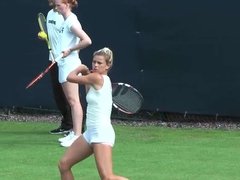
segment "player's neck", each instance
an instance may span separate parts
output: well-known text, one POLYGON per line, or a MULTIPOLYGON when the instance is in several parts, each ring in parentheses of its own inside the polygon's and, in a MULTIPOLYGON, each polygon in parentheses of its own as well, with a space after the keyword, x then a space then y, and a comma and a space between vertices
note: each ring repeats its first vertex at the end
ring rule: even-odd
POLYGON ((65 20, 73 13, 69 10, 69 11, 66 12, 63 16, 65 20))

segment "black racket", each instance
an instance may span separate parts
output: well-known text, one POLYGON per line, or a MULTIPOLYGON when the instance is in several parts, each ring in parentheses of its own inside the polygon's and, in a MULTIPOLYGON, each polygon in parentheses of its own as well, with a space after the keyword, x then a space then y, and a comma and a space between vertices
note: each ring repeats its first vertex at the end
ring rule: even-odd
POLYGON ((143 97, 139 91, 130 85, 125 83, 112 83, 112 90, 113 106, 117 109, 127 114, 133 114, 138 112, 141 108, 144 100, 143 97))

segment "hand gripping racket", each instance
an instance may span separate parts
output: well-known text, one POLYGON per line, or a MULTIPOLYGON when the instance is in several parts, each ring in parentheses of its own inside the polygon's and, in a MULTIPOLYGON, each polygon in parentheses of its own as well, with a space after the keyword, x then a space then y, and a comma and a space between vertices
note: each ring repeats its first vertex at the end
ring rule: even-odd
POLYGON ((144 100, 143 97, 139 91, 130 85, 125 83, 112 83, 112 90, 113 106, 117 109, 127 114, 133 114, 138 112, 142 106, 144 100))

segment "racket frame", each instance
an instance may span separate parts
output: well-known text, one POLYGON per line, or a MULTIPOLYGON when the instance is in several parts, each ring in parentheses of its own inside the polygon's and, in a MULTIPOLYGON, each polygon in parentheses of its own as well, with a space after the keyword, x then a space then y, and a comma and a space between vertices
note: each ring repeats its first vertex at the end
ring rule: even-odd
POLYGON ((63 57, 63 55, 61 52, 60 56, 59 56, 54 60, 53 60, 51 64, 47 66, 47 68, 34 78, 26 87, 26 89, 30 88, 32 86, 38 81, 44 77, 44 75, 48 73, 49 71, 54 65, 56 63, 63 57))
POLYGON ((52 51, 48 36, 46 21, 46 19, 43 13, 39 12, 41 13, 38 13, 37 17, 38 23, 40 30, 44 32, 47 36, 47 37, 43 39, 46 41, 52 63, 43 71, 32 80, 26 87, 26 89, 30 88, 32 86, 41 79, 42 79, 45 74, 49 72, 49 71, 54 65, 54 64, 62 58, 63 54, 62 54, 58 57, 55 59, 52 51))
POLYGON ((46 22, 46 18, 44 14, 40 12, 39 14, 38 12, 37 18, 40 30, 44 32, 47 36, 47 37, 43 39, 46 41, 50 56, 51 60, 54 60, 54 57, 50 43, 48 34, 46 22))
POLYGON ((124 86, 128 88, 128 89, 132 89, 132 91, 133 91, 138 95, 139 99, 141 102, 141 104, 137 110, 133 112, 132 111, 128 111, 123 108, 117 104, 116 100, 114 99, 114 95, 112 99, 113 101, 113 107, 122 112, 126 114, 134 114, 136 113, 141 109, 144 99, 141 93, 135 88, 129 84, 120 82, 115 82, 117 83, 112 83, 112 86, 122 86, 122 87, 124 86))

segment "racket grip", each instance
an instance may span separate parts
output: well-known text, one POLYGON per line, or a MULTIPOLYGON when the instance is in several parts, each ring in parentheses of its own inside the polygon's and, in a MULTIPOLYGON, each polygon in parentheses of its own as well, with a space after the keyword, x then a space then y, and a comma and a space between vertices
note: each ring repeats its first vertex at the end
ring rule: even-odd
POLYGON ((51 50, 50 51, 50 56, 51 60, 54 60, 54 56, 51 50))
POLYGON ((63 57, 63 53, 61 53, 55 60, 56 62, 60 62, 58 61, 63 57))

